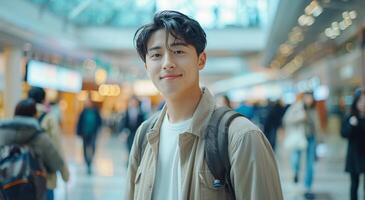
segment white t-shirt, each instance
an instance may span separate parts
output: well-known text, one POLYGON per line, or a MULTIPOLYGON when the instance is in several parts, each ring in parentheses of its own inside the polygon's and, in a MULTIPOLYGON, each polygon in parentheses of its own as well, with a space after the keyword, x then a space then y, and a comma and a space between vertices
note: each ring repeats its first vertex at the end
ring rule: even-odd
POLYGON ((166 114, 163 121, 161 128, 160 135, 159 152, 157 162, 156 174, 152 199, 157 200, 163 199, 164 200, 175 200, 180 199, 181 187, 181 177, 180 160, 178 140, 179 140, 179 134, 186 132, 188 128, 192 121, 192 118, 182 122, 176 123, 170 123, 166 114))

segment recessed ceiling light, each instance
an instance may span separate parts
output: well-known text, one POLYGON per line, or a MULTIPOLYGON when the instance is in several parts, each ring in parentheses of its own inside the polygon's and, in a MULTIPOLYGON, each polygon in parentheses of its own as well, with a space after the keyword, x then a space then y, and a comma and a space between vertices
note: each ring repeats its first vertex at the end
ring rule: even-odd
POLYGON ((331 24, 331 25, 333 29, 339 29, 339 23, 336 21, 331 24))
POLYGON ((349 17, 352 19, 356 19, 357 15, 356 11, 354 10, 349 12, 349 17))
POLYGON ((346 19, 350 19, 349 13, 350 12, 346 11, 342 13, 343 18, 346 19))
POLYGON ((344 22, 345 21, 341 21, 339 24, 340 31, 341 29, 342 31, 346 29, 347 27, 344 22))

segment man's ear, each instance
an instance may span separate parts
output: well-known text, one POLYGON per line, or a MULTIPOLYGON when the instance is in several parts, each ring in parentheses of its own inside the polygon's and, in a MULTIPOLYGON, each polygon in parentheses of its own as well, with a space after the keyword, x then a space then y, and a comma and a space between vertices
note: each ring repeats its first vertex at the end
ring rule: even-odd
POLYGON ((199 70, 202 70, 205 66, 207 57, 205 52, 204 51, 199 55, 198 60, 198 66, 199 70))

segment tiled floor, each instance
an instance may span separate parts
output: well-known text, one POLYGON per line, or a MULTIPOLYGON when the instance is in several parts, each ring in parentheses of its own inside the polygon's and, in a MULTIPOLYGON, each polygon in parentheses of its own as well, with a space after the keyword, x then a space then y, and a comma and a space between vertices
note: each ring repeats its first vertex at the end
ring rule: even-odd
MULTIPOLYGON (((106 129, 100 136, 98 142, 97 151, 95 159, 94 173, 91 177, 86 174, 86 170, 83 164, 81 140, 75 136, 65 137, 63 139, 64 148, 71 174, 71 180, 67 185, 60 181, 55 192, 56 200, 61 200, 65 199, 74 200, 118 200, 122 199, 126 173, 127 152, 124 145, 124 137, 111 137, 106 129)), ((332 136, 328 136, 326 140, 326 145, 320 145, 319 149, 321 157, 316 163, 315 170, 315 177, 313 189, 316 194, 316 199, 321 200, 344 200, 348 199, 349 181, 348 175, 343 171, 346 142, 338 137, 332 136)), ((277 152, 277 157, 285 200, 302 200, 304 190, 302 182, 296 185, 292 183, 292 175, 289 166, 288 156, 284 150, 279 148, 277 152)), ((300 178, 303 180, 303 173, 300 178)), ((363 188, 360 184, 359 188, 363 188)), ((362 195, 362 191, 358 192, 362 195)))

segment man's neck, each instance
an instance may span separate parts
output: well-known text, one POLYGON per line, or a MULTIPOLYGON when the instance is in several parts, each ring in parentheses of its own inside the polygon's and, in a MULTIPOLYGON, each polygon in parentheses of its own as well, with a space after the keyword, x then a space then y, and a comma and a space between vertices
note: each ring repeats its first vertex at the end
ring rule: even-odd
POLYGON ((192 117, 196 109, 196 108, 200 101, 202 94, 202 90, 198 87, 188 93, 190 94, 178 97, 170 98, 166 98, 167 112, 169 119, 170 123, 175 123, 183 121, 188 119, 192 117))

